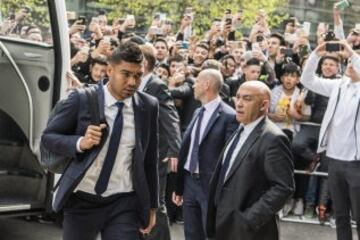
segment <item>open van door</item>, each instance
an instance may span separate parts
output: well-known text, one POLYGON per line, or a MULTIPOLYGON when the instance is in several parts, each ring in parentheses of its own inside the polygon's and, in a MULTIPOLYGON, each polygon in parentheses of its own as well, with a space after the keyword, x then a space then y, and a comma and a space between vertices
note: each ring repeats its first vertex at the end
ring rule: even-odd
POLYGON ((69 66, 70 56, 66 13, 64 0, 44 0, 44 5, 31 9, 30 1, 24 0, 22 6, 15 6, 20 1, 0 0, 0 147, 0 216, 21 215, 42 212, 51 206, 53 181, 53 176, 42 169, 39 160, 39 145, 42 132, 46 125, 50 111, 57 101, 64 96, 66 84, 64 75, 69 66))

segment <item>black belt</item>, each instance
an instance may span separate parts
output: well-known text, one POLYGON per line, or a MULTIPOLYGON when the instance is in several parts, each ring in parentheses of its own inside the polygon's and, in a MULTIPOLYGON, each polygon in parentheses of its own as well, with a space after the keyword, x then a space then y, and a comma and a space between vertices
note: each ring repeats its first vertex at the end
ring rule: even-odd
POLYGON ((78 199, 84 200, 89 202, 101 204, 109 204, 123 197, 134 196, 136 195, 134 191, 130 192, 120 193, 115 194, 105 197, 100 196, 81 191, 74 192, 72 196, 78 199))

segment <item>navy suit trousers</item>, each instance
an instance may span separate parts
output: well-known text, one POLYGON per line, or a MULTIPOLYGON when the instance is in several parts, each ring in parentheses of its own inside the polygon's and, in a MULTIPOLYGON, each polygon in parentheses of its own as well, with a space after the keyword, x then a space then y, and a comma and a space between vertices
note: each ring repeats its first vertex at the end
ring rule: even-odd
POLYGON ((101 240, 136 240, 140 239, 139 229, 140 227, 140 223, 137 210, 139 206, 136 194, 134 192, 117 194, 104 198, 82 192, 78 192, 71 195, 64 208, 63 237, 64 240, 96 240, 98 235, 101 234, 101 240))
POLYGON ((185 179, 183 201, 183 216, 184 222, 185 240, 206 240, 206 222, 208 203, 208 198, 201 185, 200 178, 192 175, 189 172, 185 170, 185 179))

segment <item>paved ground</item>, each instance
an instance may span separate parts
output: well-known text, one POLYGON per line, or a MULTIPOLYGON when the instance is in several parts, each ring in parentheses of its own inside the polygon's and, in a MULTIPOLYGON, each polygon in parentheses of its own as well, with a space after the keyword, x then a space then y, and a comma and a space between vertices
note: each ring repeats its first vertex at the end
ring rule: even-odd
MULTIPOLYGON (((52 224, 43 224, 16 219, 0 219, 0 239, 3 240, 57 240, 61 239, 61 229, 52 224)), ((323 226, 307 224, 283 223, 281 225, 281 232, 282 240, 336 240, 335 230, 327 226, 323 226)), ((183 234, 182 225, 173 225, 172 230, 173 240, 184 240, 183 234)))

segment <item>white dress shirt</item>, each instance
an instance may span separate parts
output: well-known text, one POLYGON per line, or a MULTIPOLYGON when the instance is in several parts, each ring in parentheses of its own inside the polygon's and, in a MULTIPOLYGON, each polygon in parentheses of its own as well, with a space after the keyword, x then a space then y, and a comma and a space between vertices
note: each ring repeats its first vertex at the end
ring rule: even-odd
MULTIPOLYGON (((132 167, 133 151, 135 147, 135 130, 134 111, 131 96, 123 101, 124 105, 122 112, 123 114, 123 127, 118 150, 107 189, 102 195, 104 197, 118 193, 129 192, 133 191, 132 177, 132 173, 131 169, 132 167)), ((94 189, 100 174, 108 148, 115 118, 118 112, 118 108, 115 104, 117 101, 109 92, 107 85, 104 85, 104 96, 105 104, 104 108, 106 120, 109 126, 109 134, 107 140, 94 161, 77 187, 74 192, 79 191, 83 191, 92 194, 96 194, 94 189)))
MULTIPOLYGON (((211 118, 211 117, 221 102, 222 101, 220 97, 218 95, 218 97, 202 106, 205 108, 205 109, 203 117, 201 124, 199 140, 199 144, 201 143, 203 136, 205 130, 211 118)), ((190 167, 191 155, 193 149, 195 137, 195 133, 197 128, 198 123, 198 119, 197 119, 192 130, 191 135, 191 141, 186 163, 185 162, 184 168, 189 171, 190 167)), ((194 173, 199 173, 199 167, 198 165, 194 173)))
MULTIPOLYGON (((264 116, 259 118, 253 122, 246 125, 242 125, 244 128, 240 136, 239 142, 235 148, 230 160, 229 165, 229 166, 226 173, 225 178, 226 179, 229 172, 233 165, 235 161, 237 156, 239 153, 245 142, 256 127, 264 118, 264 116)), ((223 161, 224 161, 230 146, 234 140, 234 136, 233 138, 228 144, 224 153, 223 157, 223 161)))
MULTIPOLYGON (((324 96, 330 97, 328 105, 323 120, 320 131, 318 152, 326 151, 327 156, 338 160, 349 161, 360 160, 360 116, 356 119, 356 115, 359 110, 360 98, 360 82, 352 82, 350 78, 345 76, 338 80, 334 80, 330 81, 316 76, 315 71, 320 59, 314 51, 310 56, 304 69, 301 79, 301 83, 310 90, 315 92, 324 96), (339 91, 341 96, 338 98, 339 91)), ((354 53, 351 60, 354 70, 360 75, 360 56, 354 53)))

